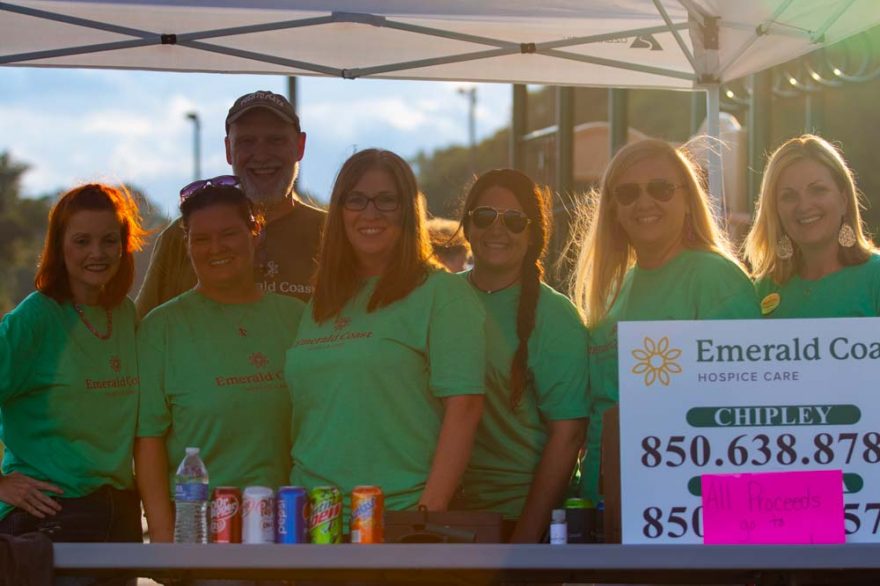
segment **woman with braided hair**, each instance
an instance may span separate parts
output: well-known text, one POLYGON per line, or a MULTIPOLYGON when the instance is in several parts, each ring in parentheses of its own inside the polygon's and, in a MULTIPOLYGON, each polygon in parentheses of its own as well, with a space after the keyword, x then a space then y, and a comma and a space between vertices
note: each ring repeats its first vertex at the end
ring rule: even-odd
POLYGON ((544 283, 542 260, 550 234, 549 196, 527 176, 512 169, 498 169, 483 174, 470 189, 465 202, 462 225, 474 255, 474 270, 463 273, 484 305, 487 315, 486 329, 488 361, 485 410, 474 445, 474 451, 463 482, 463 505, 469 509, 498 511, 505 515, 506 538, 514 542, 539 542, 549 523, 551 510, 562 500, 584 438, 587 412, 587 333, 572 302, 544 283))

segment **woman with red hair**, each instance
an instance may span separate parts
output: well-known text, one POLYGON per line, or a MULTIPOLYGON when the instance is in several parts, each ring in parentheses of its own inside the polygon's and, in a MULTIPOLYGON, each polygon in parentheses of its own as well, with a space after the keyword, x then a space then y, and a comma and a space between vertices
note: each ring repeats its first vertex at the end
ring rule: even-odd
POLYGON ((132 477, 132 451, 138 403, 138 374, 135 343, 135 309, 127 296, 134 278, 133 252, 139 249, 145 236, 136 204, 127 192, 104 184, 85 184, 64 194, 50 212, 48 230, 35 281, 37 289, 0 321, 0 414, 3 424, 0 436, 5 447, 0 478, 0 533, 17 534, 34 531, 46 532, 54 541, 141 541, 139 502, 132 477))

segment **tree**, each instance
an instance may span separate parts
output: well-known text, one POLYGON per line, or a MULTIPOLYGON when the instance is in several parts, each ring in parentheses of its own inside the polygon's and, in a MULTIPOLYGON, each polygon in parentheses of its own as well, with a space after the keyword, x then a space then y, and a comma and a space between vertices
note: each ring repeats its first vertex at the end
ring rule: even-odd
POLYGON ((490 169, 507 166, 509 145, 509 130, 503 129, 476 145, 473 154, 468 147, 457 145, 436 150, 430 154, 420 151, 412 162, 419 178, 419 185, 426 197, 429 211, 433 215, 457 219, 465 191, 477 175, 490 169))
POLYGON ((28 165, 14 161, 9 153, 0 153, 0 313, 6 313, 26 295, 33 287, 33 277, 47 223, 47 216, 50 205, 50 198, 28 199, 21 197, 21 180, 28 169, 28 165))
MULTIPOLYGON (((27 164, 14 161, 9 153, 0 153, 0 315, 5 314, 33 290, 36 269, 48 226, 48 214, 53 204, 58 198, 60 191, 34 198, 21 196, 21 179, 29 168, 27 164)), ((144 227, 154 232, 160 230, 169 221, 149 199, 137 187, 129 187, 130 191, 141 209, 144 227)), ((149 259, 149 249, 136 255, 138 278, 142 277, 149 259)))

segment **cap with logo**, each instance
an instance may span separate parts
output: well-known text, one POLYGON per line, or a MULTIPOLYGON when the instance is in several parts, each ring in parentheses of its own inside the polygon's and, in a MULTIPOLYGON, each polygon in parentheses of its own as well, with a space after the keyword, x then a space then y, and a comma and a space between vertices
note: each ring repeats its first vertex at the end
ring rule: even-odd
POLYGON ((228 134, 230 125, 246 113, 254 109, 260 108, 269 110, 283 120, 293 124, 297 132, 301 131, 299 119, 292 105, 284 96, 268 91, 257 91, 240 97, 234 102, 227 114, 225 125, 228 134))

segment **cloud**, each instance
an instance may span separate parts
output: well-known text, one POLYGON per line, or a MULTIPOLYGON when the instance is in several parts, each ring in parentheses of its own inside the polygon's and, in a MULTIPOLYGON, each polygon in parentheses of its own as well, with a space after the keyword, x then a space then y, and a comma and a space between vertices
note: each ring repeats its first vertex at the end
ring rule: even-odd
MULTIPOLYGON (((215 176, 229 171, 223 148, 224 122, 229 105, 240 95, 261 88, 284 93, 287 80, 282 77, 84 70, 0 68, 0 128, 0 151, 9 150, 15 159, 32 167, 24 176, 24 193, 36 195, 90 180, 128 181, 136 184, 167 211, 176 209, 178 188, 192 179, 193 124, 185 118, 188 111, 197 111, 202 122, 202 176, 215 176)), ((416 153, 467 141, 467 101, 456 90, 469 84, 446 82, 417 82, 304 78, 299 81, 299 110, 309 138, 302 174, 303 186, 321 196, 327 195, 338 168, 354 149, 375 146, 391 149, 406 157, 416 153)), ((477 135, 482 138, 508 122, 510 88, 503 85, 477 85, 477 135)))
POLYGON ((419 134, 422 140, 427 140, 436 145, 457 140, 466 141, 466 111, 462 104, 451 102, 450 98, 455 98, 454 94, 440 98, 425 98, 407 99, 403 97, 362 98, 307 104, 302 108, 302 116, 307 126, 324 135, 331 135, 338 140, 353 143, 370 134, 382 135, 383 131, 419 134))

